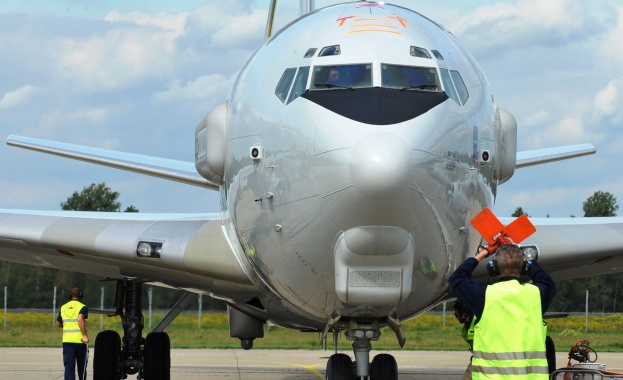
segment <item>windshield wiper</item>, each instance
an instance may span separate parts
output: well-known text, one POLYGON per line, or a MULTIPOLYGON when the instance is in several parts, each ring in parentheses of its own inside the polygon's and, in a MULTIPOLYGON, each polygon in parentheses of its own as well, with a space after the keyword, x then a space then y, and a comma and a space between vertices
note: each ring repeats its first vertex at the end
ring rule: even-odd
POLYGON ((329 88, 334 88, 347 89, 354 90, 357 88, 350 86, 344 86, 328 83, 315 83, 314 86, 316 88, 320 87, 329 88))
POLYGON ((431 84, 421 84, 421 85, 405 87, 403 87, 400 91, 410 90, 414 90, 433 89, 437 89, 438 87, 437 85, 431 84))

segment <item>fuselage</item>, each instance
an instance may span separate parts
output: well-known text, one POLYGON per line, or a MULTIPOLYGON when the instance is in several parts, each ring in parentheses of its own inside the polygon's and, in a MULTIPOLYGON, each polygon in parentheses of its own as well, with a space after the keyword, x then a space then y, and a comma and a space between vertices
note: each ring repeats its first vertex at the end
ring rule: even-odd
POLYGON ((296 21, 265 42, 243 68, 229 97, 227 112, 225 166, 222 191, 224 219, 240 241, 242 259, 265 291, 259 299, 270 320, 287 326, 321 330, 330 316, 361 318, 408 318, 426 310, 448 295, 447 278, 481 240, 479 235, 469 227, 469 220, 484 207, 493 203, 497 187, 495 154, 484 161, 481 153, 495 150, 496 110, 486 79, 473 58, 448 31, 414 11, 389 5, 358 5, 351 3, 321 9, 296 21))

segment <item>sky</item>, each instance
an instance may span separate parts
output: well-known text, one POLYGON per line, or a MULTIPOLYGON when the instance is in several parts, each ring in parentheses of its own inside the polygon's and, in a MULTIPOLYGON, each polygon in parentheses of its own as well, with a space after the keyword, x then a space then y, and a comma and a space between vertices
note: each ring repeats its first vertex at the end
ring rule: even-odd
MULTIPOLYGON (((238 71, 257 47, 262 44, 269 0, 160 0, 140 1, 114 0, 18 0, 0 3, 0 138, 13 134, 188 161, 194 161, 194 127, 213 107, 225 101, 238 71)), ((597 149, 596 155, 516 170, 514 177, 500 187, 494 210, 499 216, 510 216, 518 206, 533 217, 582 217, 582 202, 596 191, 611 192, 623 206, 623 150, 623 3, 619 0, 518 0, 514 1, 476 0, 397 0, 393 2, 413 9, 441 24, 459 38, 474 55, 489 79, 497 105, 513 113, 518 123, 518 151, 591 142, 597 149)), ((73 193, 93 183, 104 182, 119 194, 123 209, 132 204, 142 212, 215 212, 220 209, 218 192, 20 149, 0 143, 0 208, 56 210, 73 193)), ((297 14, 294 8, 279 8, 280 21, 297 14)), ((315 0, 319 8, 331 1, 315 0)), ((285 5, 299 4, 290 0, 285 5)))

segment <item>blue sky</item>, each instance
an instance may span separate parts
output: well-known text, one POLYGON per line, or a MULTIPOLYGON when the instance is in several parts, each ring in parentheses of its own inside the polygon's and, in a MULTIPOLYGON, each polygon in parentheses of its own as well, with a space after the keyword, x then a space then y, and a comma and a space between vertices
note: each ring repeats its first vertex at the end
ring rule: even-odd
MULTIPOLYGON (((238 70, 262 40, 269 0, 108 1, 66 0, 3 2, 0 6, 0 129, 2 138, 15 134, 191 161, 194 153, 194 126, 216 105, 223 102, 238 70)), ((512 111, 519 124, 519 150, 525 150, 589 142, 597 146, 598 155, 515 171, 515 176, 501 187, 495 209, 498 215, 510 215, 518 205, 534 217, 582 215, 582 202, 597 190, 612 192, 623 205, 623 171, 618 168, 623 156, 623 35, 623 3, 616 1, 559 0, 467 1, 400 0, 395 3, 409 7, 444 25, 470 49, 487 75, 498 105, 512 111)), ((218 211, 218 194, 201 189, 0 145, 0 207, 54 210, 73 192, 95 182, 104 182, 120 193, 123 206, 134 205, 143 212, 209 212, 218 211)), ((296 10, 283 8, 282 12, 292 15, 296 10)), ((318 7, 330 1, 317 0, 318 7)))

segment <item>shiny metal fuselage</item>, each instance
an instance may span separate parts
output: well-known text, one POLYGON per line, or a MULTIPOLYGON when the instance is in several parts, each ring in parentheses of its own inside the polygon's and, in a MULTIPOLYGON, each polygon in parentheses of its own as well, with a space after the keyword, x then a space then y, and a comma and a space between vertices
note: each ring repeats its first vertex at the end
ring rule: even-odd
MULTIPOLYGON (((393 6, 357 8, 351 3, 316 11, 291 24, 260 47, 241 72, 229 98, 227 115, 225 173, 221 190, 225 222, 240 241, 242 261, 256 277, 257 283, 264 291, 258 292, 266 317, 278 324, 305 329, 322 329, 330 316, 382 319, 387 316, 404 319, 425 311, 448 295, 447 278, 480 241, 480 236, 469 225, 470 219, 485 206, 493 204, 497 187, 495 154, 487 163, 477 159, 481 149, 495 151, 496 109, 485 77, 471 56, 449 32, 414 11, 393 6), (469 91, 469 98, 462 107, 450 98, 417 117, 388 125, 362 122, 345 117, 303 97, 286 104, 275 95, 276 86, 285 68, 350 63, 372 64, 374 87, 380 87, 380 67, 381 63, 451 69, 459 71, 469 91), (353 285, 352 278, 343 284, 340 270, 348 277, 355 267, 366 276, 374 272, 391 280, 392 273, 399 273, 398 288, 385 299, 388 283, 353 285), (368 17, 393 22, 393 32, 371 30, 354 33, 351 21, 368 17), (341 55, 304 58, 306 50, 340 44, 341 55), (445 60, 420 58, 409 55, 411 45, 439 51, 445 60), (248 155, 251 146, 261 146, 263 158, 254 160, 248 155), (350 233, 353 237, 345 243, 353 252, 341 247, 340 241, 350 233), (401 247, 392 247, 394 241, 400 241, 401 247), (352 290, 362 290, 358 297, 352 290)), ((356 98, 359 90, 330 89, 322 91, 348 91, 356 98)))

